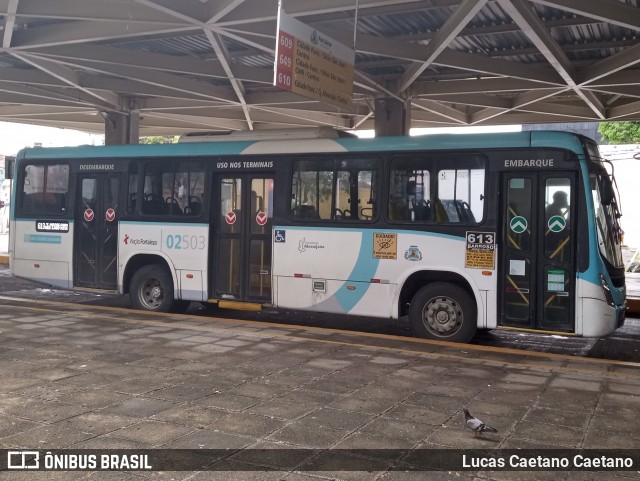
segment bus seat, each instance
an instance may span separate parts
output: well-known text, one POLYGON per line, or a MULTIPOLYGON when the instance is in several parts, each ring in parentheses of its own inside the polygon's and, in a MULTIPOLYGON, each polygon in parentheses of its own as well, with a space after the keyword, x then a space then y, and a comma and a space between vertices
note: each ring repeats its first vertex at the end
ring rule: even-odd
POLYGON ((296 207, 294 211, 295 218, 306 219, 320 219, 317 212, 315 206, 303 204, 296 207))
POLYGON ((413 207, 415 215, 415 221, 423 221, 430 220, 431 216, 431 209, 427 201, 422 200, 414 205, 413 207))
POLYGON ((192 201, 185 207, 184 211, 185 215, 196 216, 197 216, 201 215, 202 211, 202 204, 203 203, 199 202, 192 201))

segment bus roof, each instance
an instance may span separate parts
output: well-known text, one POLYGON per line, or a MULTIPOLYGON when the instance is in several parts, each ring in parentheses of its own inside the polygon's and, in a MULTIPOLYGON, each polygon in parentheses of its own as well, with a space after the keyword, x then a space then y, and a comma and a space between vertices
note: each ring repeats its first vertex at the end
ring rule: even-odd
POLYGON ((168 144, 96 146, 61 147, 53 148, 27 148, 20 151, 16 157, 17 160, 30 159, 110 158, 200 156, 293 153, 410 151, 425 150, 460 150, 498 148, 564 148, 578 153, 582 152, 581 137, 575 133, 551 131, 527 131, 522 132, 479 134, 444 134, 419 136, 383 137, 368 139, 353 138, 274 140, 245 140, 218 142, 195 142, 168 144))

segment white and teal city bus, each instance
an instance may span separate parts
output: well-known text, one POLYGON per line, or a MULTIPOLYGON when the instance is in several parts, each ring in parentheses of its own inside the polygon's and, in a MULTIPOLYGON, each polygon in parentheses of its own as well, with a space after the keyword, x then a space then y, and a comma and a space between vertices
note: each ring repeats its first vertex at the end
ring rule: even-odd
POLYGON ((129 295, 135 308, 157 311, 179 310, 195 300, 235 308, 268 306, 384 318, 408 317, 415 336, 466 342, 480 329, 513 328, 589 336, 604 336, 623 324, 626 304, 618 209, 610 177, 593 141, 571 133, 535 132, 361 139, 333 134, 304 139, 294 131, 279 137, 274 132, 217 136, 211 141, 155 145, 25 149, 18 154, 10 233, 11 270, 15 275, 63 288, 117 291, 129 295))

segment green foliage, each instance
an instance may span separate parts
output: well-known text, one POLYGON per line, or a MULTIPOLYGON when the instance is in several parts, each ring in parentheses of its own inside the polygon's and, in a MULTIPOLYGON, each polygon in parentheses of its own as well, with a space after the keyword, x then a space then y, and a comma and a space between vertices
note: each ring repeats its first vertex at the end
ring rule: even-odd
POLYGON ((610 144, 631 144, 640 143, 640 122, 636 121, 621 121, 619 122, 606 122, 600 123, 598 130, 602 135, 604 141, 610 144))
POLYGON ((139 144, 161 144, 176 143, 178 140, 178 136, 149 136, 145 137, 141 137, 139 140, 139 144))

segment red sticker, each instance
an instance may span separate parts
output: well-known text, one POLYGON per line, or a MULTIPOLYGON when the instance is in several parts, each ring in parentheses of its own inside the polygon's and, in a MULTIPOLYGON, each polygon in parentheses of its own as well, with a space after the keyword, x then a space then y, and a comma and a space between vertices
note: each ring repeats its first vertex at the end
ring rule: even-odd
POLYGON ((89 222, 90 222, 93 220, 94 216, 94 211, 91 209, 89 208, 84 211, 84 219, 89 222))
POLYGON ((264 226, 267 222, 268 219, 267 214, 267 213, 260 211, 256 216, 256 221, 260 226, 264 226))
POLYGON ((116 216, 116 213, 114 209, 112 208, 108 208, 105 214, 105 219, 110 222, 115 220, 116 216))
POLYGON ((236 221, 236 214, 233 212, 229 212, 225 215, 225 219, 226 223, 231 225, 235 223, 236 221))

